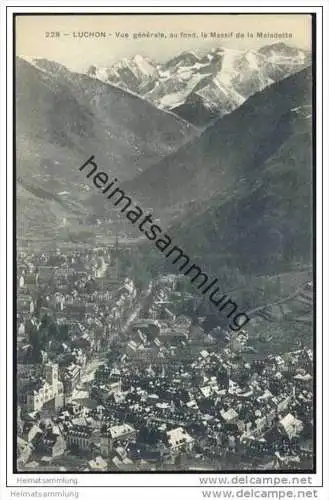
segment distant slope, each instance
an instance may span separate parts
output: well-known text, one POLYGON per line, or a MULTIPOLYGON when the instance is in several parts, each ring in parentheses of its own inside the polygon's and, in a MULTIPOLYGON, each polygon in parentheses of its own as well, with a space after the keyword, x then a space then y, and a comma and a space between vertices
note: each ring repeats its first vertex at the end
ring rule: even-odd
POLYGON ((234 190, 224 197, 220 194, 199 205, 199 214, 190 211, 171 231, 176 234, 184 248, 197 255, 201 255, 204 260, 217 269, 223 261, 227 265, 235 267, 246 273, 263 272, 278 272, 287 271, 301 264, 310 263, 312 258, 312 133, 311 110, 309 106, 305 105, 286 114, 280 126, 290 130, 285 139, 269 157, 257 164, 257 170, 252 169, 253 165, 247 165, 245 177, 238 179, 234 190))
MULTIPOLYGON (((160 110, 151 104, 132 94, 84 75, 72 73, 63 66, 47 60, 29 61, 18 58, 16 68, 16 133, 17 155, 17 175, 28 182, 44 189, 52 195, 66 189, 76 201, 94 207, 93 192, 88 193, 85 182, 77 168, 88 158, 94 154, 99 167, 122 180, 131 178, 159 159, 174 151, 182 144, 194 136, 196 132, 192 126, 176 116, 160 110)), ((33 200, 38 196, 34 193, 33 200)))
POLYGON ((309 68, 270 86, 249 98, 241 107, 210 125, 200 136, 146 170, 132 181, 125 184, 126 189, 162 216, 166 217, 166 210, 181 209, 186 208, 193 203, 193 212, 199 204, 205 202, 217 194, 219 204, 230 198, 241 189, 249 192, 254 186, 261 172, 265 161, 279 152, 280 147, 294 134, 295 129, 292 109, 311 104, 311 93, 312 77, 311 70, 309 68))
POLYGON ((194 135, 193 127, 175 116, 157 109, 147 102, 132 94, 84 75, 70 72, 65 67, 47 60, 37 60, 37 66, 18 58, 16 80, 17 114, 17 135, 27 137, 34 142, 42 143, 43 149, 46 143, 71 150, 84 158, 93 153, 103 160, 107 159, 107 165, 123 179, 131 177, 151 163, 168 154, 194 135))

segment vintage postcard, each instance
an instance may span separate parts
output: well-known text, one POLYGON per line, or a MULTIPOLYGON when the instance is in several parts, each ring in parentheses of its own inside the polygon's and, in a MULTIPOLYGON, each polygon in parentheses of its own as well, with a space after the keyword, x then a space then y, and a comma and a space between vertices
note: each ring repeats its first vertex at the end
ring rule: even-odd
POLYGON ((50 474, 188 473, 247 474, 279 473, 316 474, 316 372, 315 367, 316 165, 315 161, 316 15, 311 13, 121 13, 20 13, 14 16, 14 153, 15 214, 14 391, 13 467, 15 473, 50 474))

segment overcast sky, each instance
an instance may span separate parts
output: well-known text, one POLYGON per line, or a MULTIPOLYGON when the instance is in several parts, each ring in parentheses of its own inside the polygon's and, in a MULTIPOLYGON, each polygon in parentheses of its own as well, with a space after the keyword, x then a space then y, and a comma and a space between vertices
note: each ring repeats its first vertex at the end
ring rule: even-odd
POLYGON ((294 14, 232 15, 216 14, 215 15, 176 15, 82 15, 52 16, 17 16, 16 21, 16 54, 21 56, 44 57, 59 62, 76 71, 83 71, 91 64, 107 66, 120 59, 140 54, 159 61, 166 60, 178 53, 188 49, 207 48, 223 46, 239 49, 251 49, 281 40, 257 38, 257 32, 292 33, 292 39, 280 39, 286 43, 305 49, 311 50, 311 16, 294 14), (156 39, 152 38, 134 39, 133 33, 146 32, 165 32, 167 39, 156 39), (72 33, 85 32, 106 32, 107 38, 75 38, 72 33), (202 39, 201 32, 234 33, 232 38, 202 39), (181 38, 181 32, 196 34, 197 38, 181 38), (116 38, 115 32, 128 33, 129 38, 116 38), (60 37, 46 37, 46 32, 60 32, 60 37), (168 33, 177 33, 179 38, 170 38, 168 33), (245 35, 243 39, 235 37, 237 32, 245 35), (254 34, 253 38, 247 36, 247 32, 254 34))

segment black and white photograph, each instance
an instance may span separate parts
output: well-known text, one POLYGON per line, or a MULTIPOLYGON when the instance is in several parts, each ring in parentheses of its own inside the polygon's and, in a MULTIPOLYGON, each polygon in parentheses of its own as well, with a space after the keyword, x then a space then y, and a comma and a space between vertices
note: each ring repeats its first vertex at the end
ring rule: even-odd
POLYGON ((316 158, 315 153, 316 17, 309 13, 172 14, 17 14, 13 20, 14 152, 14 263, 13 472, 22 474, 163 473, 280 473, 311 474, 316 472, 316 399, 317 385, 315 365, 316 319, 316 158))

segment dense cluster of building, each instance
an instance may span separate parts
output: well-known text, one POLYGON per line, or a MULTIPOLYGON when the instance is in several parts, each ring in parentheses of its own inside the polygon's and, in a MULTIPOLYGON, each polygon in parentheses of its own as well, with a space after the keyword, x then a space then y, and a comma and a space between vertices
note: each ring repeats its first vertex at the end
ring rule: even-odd
POLYGON ((108 250, 103 248, 65 253, 59 250, 49 253, 19 255, 18 263, 17 302, 17 466, 19 470, 93 471, 196 470, 311 469, 313 464, 313 361, 311 348, 299 345, 294 351, 263 357, 249 347, 251 341, 246 330, 231 333, 218 326, 210 330, 205 327, 204 319, 184 312, 184 299, 191 299, 179 285, 182 277, 174 275, 166 275, 152 281, 145 290, 137 290, 132 279, 118 277, 118 247, 108 250))

